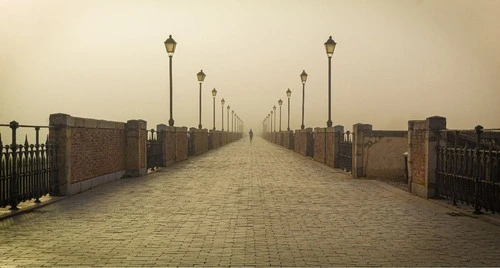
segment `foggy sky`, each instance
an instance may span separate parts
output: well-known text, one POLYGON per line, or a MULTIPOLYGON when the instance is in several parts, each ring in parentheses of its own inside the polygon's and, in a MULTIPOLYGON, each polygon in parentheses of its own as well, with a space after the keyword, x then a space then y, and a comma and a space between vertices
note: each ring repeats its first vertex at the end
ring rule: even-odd
POLYGON ((309 75, 305 91, 305 127, 325 127, 327 119, 328 62, 323 43, 331 36, 338 43, 332 59, 332 121, 349 129, 356 123, 371 123, 375 129, 407 129, 407 121, 437 115, 448 117, 448 128, 472 128, 479 123, 488 128, 499 128, 500 92, 500 0, 405 0, 329 1, 263 0, 241 1, 236 0, 134 1, 0 0, 0 124, 16 120, 23 124, 47 124, 50 113, 66 113, 75 116, 120 121, 143 118, 151 129, 160 123, 168 124, 169 114, 168 58, 163 43, 170 33, 178 44, 173 59, 174 120, 176 126, 197 127, 199 86, 196 75, 202 68, 207 76, 203 85, 203 128, 212 128, 212 88, 219 90, 216 100, 216 127, 220 130, 221 118, 220 98, 224 99, 246 123, 247 129, 260 130, 261 122, 280 98, 284 101, 282 127, 286 130, 286 89, 291 88, 291 129, 299 129, 301 122, 302 86, 299 75, 304 69, 309 75))

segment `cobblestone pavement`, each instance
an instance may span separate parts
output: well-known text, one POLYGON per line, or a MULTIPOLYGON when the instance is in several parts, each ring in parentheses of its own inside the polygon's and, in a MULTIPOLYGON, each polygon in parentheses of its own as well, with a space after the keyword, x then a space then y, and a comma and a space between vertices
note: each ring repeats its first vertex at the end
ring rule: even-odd
POLYGON ((471 217, 458 216, 449 209, 374 180, 352 180, 343 173, 327 167, 256 137, 251 144, 245 139, 145 177, 122 179, 84 193, 0 222, 0 265, 41 266, 226 266, 500 266, 500 227, 471 217))

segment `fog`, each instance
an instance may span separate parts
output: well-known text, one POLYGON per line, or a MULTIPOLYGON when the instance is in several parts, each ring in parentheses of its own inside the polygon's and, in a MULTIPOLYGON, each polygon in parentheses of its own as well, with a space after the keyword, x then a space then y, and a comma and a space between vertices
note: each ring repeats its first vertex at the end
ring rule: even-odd
POLYGON ((163 43, 171 33, 178 45, 173 58, 173 116, 176 126, 198 127, 199 86, 196 75, 202 68, 206 75, 202 96, 202 123, 204 128, 212 128, 212 89, 216 87, 216 127, 221 128, 221 97, 245 121, 246 127, 261 130, 261 123, 280 98, 284 101, 282 124, 286 128, 286 89, 292 90, 290 128, 299 129, 301 122, 302 86, 299 75, 304 69, 309 75, 305 88, 305 127, 325 127, 327 122, 328 64, 324 43, 331 34, 337 45, 332 60, 332 121, 349 129, 356 123, 370 123, 377 129, 407 129, 407 121, 437 115, 448 117, 448 128, 472 128, 479 123, 486 128, 499 127, 500 97, 500 1, 439 0, 333 1, 256 0, 250 1, 224 0, 156 1, 134 1, 0 0, 0 124, 16 120, 23 124, 47 124, 50 113, 66 113, 75 116, 120 121, 135 119, 147 120, 149 129, 160 123, 169 124, 169 97, 168 58, 163 43))

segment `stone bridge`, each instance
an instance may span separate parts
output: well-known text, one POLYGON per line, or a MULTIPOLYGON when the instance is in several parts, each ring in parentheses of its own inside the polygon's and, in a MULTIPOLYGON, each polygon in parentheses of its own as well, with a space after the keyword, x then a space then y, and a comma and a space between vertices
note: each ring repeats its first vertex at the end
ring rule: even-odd
POLYGON ((500 266, 500 226, 492 223, 496 214, 487 222, 484 214, 477 217, 453 209, 437 201, 426 200, 378 181, 353 178, 348 174, 257 137, 252 141, 242 139, 145 176, 118 179, 79 194, 57 200, 44 206, 0 221, 0 266, 301 266, 500 266))

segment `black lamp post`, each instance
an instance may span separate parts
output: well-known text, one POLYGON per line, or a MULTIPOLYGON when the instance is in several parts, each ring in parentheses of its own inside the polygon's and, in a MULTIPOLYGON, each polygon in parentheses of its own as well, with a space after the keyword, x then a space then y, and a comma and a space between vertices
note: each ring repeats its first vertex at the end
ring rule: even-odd
POLYGON ((202 101, 202 84, 206 76, 202 70, 197 74, 197 76, 199 83, 199 123, 198 128, 201 129, 202 129, 201 119, 202 101))
POLYGON ((216 130, 215 123, 215 98, 217 94, 217 90, 215 88, 212 90, 213 102, 213 130, 216 130))
POLYGON ((274 129, 273 129, 275 133, 276 131, 276 107, 274 104, 273 108, 274 114, 274 129))
POLYGON ((230 107, 228 104, 227 109, 227 123, 228 125, 227 130, 229 133, 230 129, 229 116, 230 107))
POLYGON ((280 114, 279 129, 280 133, 282 129, 281 130, 281 126, 282 110, 282 106, 283 102, 280 98, 278 102, 280 109, 280 114))
POLYGON ((289 88, 286 92, 288 99, 288 122, 287 131, 290 131, 290 123, 289 125, 290 121, 290 102, 291 92, 289 88))
POLYGON ((325 47, 328 58, 328 116, 327 127, 332 127, 331 112, 331 59, 335 49, 336 43, 332 38, 331 35, 328 40, 324 43, 325 47))
POLYGON ((222 108, 221 113, 222 117, 221 115, 222 119, 221 117, 222 127, 222 131, 224 131, 224 116, 223 111, 224 113, 224 107, 225 101, 223 98, 221 101, 221 106, 222 108))
POLYGON ((175 41, 170 34, 169 37, 164 43, 167 53, 169 57, 169 69, 170 89, 170 113, 169 126, 174 126, 173 111, 173 101, 172 78, 172 57, 175 51, 176 46, 176 42, 175 41))
POLYGON ((308 75, 307 74, 305 71, 304 69, 300 76, 303 86, 303 91, 302 108, 302 120, 301 129, 303 129, 305 128, 304 123, 304 108, 305 90, 305 85, 307 78, 308 75))

